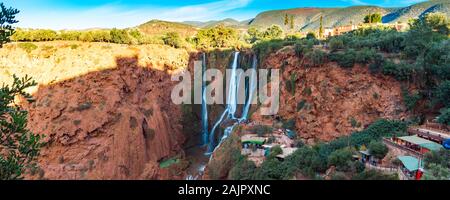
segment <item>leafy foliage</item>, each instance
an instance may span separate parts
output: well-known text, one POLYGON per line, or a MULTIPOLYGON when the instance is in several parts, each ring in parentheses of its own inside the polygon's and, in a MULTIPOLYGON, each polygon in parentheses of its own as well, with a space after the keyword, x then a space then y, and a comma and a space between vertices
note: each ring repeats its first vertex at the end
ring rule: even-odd
POLYGON ((450 168, 443 167, 442 165, 438 165, 433 163, 434 164, 430 164, 425 174, 424 175, 424 180, 450 180, 450 168))
POLYGON ((381 23, 382 21, 382 15, 379 13, 373 13, 375 14, 370 14, 366 16, 365 15, 364 22, 367 23, 381 23))
POLYGON ((389 150, 384 143, 383 143, 379 141, 373 141, 369 143, 368 147, 370 154, 374 156, 375 158, 382 159, 385 157, 389 150))
POLYGON ((32 51, 37 49, 38 47, 38 46, 32 43, 20 43, 19 42, 18 47, 24 50, 28 53, 32 52, 32 51))
POLYGON ((282 39, 283 35, 283 31, 282 28, 276 25, 274 25, 269 27, 265 30, 261 31, 258 29, 254 27, 249 28, 248 33, 247 42, 251 43, 252 44, 257 42, 271 40, 282 39))
POLYGON ((358 174, 351 179, 356 180, 399 180, 398 175, 396 174, 385 174, 381 172, 374 170, 366 170, 358 174))
POLYGON ((10 41, 10 37, 14 34, 14 29, 11 24, 14 24, 18 22, 15 18, 16 16, 20 11, 12 7, 8 8, 2 3, 0 3, 0 48, 4 46, 2 45, 10 41))
POLYGON ((4 150, 0 157, 0 179, 21 179, 27 169, 33 169, 36 165, 35 160, 39 154, 39 150, 44 145, 41 141, 41 136, 30 132, 26 127, 27 125, 27 112, 15 103, 15 98, 21 96, 31 102, 31 95, 27 94, 24 90, 29 87, 36 85, 36 83, 27 76, 21 79, 13 75, 14 81, 11 86, 3 85, 0 90, 0 149, 4 150))
POLYGON ((313 67, 317 67, 322 65, 325 61, 327 59, 327 55, 324 51, 317 49, 314 50, 309 52, 305 54, 305 58, 306 58, 310 61, 310 65, 309 66, 313 67))
POLYGON ((169 32, 171 33, 167 33, 163 40, 166 45, 171 46, 175 48, 181 48, 183 45, 183 41, 180 35, 176 32, 169 32))
POLYGON ((441 110, 441 114, 439 115, 437 119, 438 123, 449 125, 450 125, 450 108, 445 108, 441 110))
POLYGON ((196 44, 198 48, 202 48, 206 49, 211 48, 223 48, 236 47, 238 43, 238 34, 236 30, 232 28, 221 25, 212 28, 204 29, 200 30, 195 38, 196 44))
POLYGON ((347 171, 350 169, 350 165, 352 158, 352 152, 347 148, 342 148, 344 149, 339 149, 331 153, 328 157, 328 166, 335 166, 337 170, 342 171, 347 171))

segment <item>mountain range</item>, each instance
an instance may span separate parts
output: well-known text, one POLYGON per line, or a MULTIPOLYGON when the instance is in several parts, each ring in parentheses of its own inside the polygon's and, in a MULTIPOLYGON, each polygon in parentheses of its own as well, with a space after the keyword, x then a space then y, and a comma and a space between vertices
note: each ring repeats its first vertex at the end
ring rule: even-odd
POLYGON ((450 16, 450 0, 428 0, 430 1, 423 2, 400 8, 387 8, 375 6, 356 6, 340 8, 298 8, 282 10, 276 10, 266 11, 258 14, 255 18, 243 21, 239 21, 231 18, 204 22, 196 21, 186 21, 181 23, 184 24, 199 28, 204 28, 213 27, 220 24, 238 28, 246 28, 251 27, 266 28, 274 24, 281 26, 282 28, 286 30, 290 29, 290 25, 284 25, 284 19, 286 15, 293 17, 296 30, 306 31, 318 29, 320 22, 320 18, 323 17, 323 23, 325 27, 331 27, 349 24, 351 23, 356 24, 363 22, 364 17, 370 13, 379 13, 383 15, 383 23, 407 22, 411 18, 417 18, 431 12, 443 12, 450 16))

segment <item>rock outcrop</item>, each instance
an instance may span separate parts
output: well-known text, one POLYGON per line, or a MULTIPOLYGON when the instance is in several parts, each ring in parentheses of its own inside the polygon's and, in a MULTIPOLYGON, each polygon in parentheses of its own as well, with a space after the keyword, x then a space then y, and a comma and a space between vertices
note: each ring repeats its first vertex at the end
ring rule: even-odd
MULTIPOLYGON (((280 69, 280 109, 278 117, 286 122, 292 120, 298 135, 310 144, 320 141, 329 141, 363 128, 379 118, 396 119, 402 119, 407 115, 402 102, 401 84, 390 77, 371 74, 366 66, 357 65, 350 69, 345 69, 332 62, 328 62, 319 67, 305 67, 302 62, 307 62, 296 56, 294 50, 288 48, 266 57, 264 65, 269 68, 280 69), (294 88, 288 86, 293 82, 294 88)), ((273 118, 264 118, 256 112, 253 116, 253 120, 265 120, 274 121, 273 118)))
POLYGON ((28 178, 60 179, 159 179, 159 166, 158 162, 165 158, 183 154, 182 145, 185 139, 183 135, 180 120, 181 111, 180 107, 171 102, 170 93, 173 84, 167 72, 139 66, 136 57, 117 59, 117 68, 94 72, 81 76, 50 85, 41 85, 35 95, 36 102, 28 106, 29 114, 29 127, 32 131, 45 135, 47 144, 42 150, 39 159, 40 174, 28 178))

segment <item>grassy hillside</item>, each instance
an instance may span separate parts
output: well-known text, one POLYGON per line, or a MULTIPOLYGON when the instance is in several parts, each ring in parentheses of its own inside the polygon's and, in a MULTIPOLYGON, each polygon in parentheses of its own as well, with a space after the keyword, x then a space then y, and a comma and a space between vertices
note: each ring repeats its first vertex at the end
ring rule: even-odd
POLYGON ((316 30, 319 26, 321 16, 323 16, 323 22, 325 27, 330 27, 350 24, 351 23, 357 24, 363 22, 363 17, 370 13, 381 13, 383 16, 383 22, 388 23, 401 21, 404 22, 411 18, 416 18, 424 15, 429 12, 442 12, 450 14, 450 1, 446 0, 433 0, 416 4, 403 8, 385 8, 373 6, 355 6, 343 8, 302 8, 283 10, 276 10, 263 12, 257 15, 254 20, 250 22, 250 26, 266 28, 274 24, 279 25, 286 30, 290 29, 289 25, 287 26, 284 25, 284 19, 285 15, 294 16, 295 29, 303 31, 316 30))
POLYGON ((269 27, 273 24, 281 25, 280 26, 285 29, 289 29, 289 25, 287 26, 284 25, 284 18, 286 14, 290 16, 294 16, 295 29, 305 31, 316 29, 319 27, 320 17, 323 16, 323 22, 325 27, 330 26, 336 26, 353 23, 358 23, 363 22, 363 17, 369 13, 374 13, 378 12, 383 14, 387 14, 390 10, 373 6, 353 6, 355 7, 339 8, 303 8, 284 10, 279 10, 264 12, 258 15, 253 21, 250 25, 263 28, 269 27))
POLYGON ((186 21, 182 23, 186 24, 201 28, 209 28, 214 27, 218 25, 222 25, 230 27, 239 28, 243 28, 247 27, 250 20, 240 21, 230 18, 225 18, 227 19, 219 20, 213 20, 205 22, 195 21, 186 21))
POLYGON ((411 18, 414 18, 422 16, 430 12, 439 12, 446 13, 449 17, 450 15, 450 1, 446 0, 431 0, 429 1, 416 4, 403 8, 397 9, 387 15, 383 17, 383 22, 386 23, 399 22, 397 21, 406 22, 411 18))
POLYGON ((197 31, 197 28, 191 25, 187 24, 157 20, 152 20, 150 21, 138 26, 138 29, 142 32, 149 35, 161 36, 166 34, 170 32, 176 32, 180 34, 181 36, 185 37, 189 37, 195 35, 197 31))

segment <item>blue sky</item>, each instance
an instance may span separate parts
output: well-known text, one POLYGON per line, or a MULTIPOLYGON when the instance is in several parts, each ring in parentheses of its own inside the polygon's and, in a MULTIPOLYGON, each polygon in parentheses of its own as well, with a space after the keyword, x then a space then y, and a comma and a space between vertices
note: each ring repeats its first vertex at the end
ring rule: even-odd
POLYGON ((115 27, 119 28, 132 27, 152 19, 157 19, 173 21, 202 21, 215 20, 227 18, 234 18, 240 20, 250 19, 260 12, 268 10, 304 7, 344 7, 358 5, 374 5, 388 7, 398 7, 407 6, 425 0, 113 0, 111 1, 103 0, 0 0, 8 6, 18 8, 22 12, 17 16, 20 22, 17 26, 21 27, 38 28, 65 29, 106 28, 111 28, 115 27))

